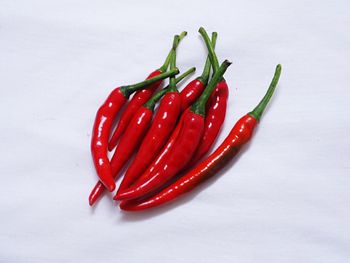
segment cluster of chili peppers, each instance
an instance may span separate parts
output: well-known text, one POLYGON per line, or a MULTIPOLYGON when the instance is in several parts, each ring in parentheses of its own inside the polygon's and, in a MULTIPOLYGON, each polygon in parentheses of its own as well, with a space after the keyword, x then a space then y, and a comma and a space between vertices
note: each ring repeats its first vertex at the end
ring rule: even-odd
POLYGON ((120 176, 124 166, 128 165, 114 199, 120 202, 120 209, 128 211, 138 211, 162 205, 193 189, 205 180, 213 176, 251 139, 253 132, 277 85, 281 72, 281 65, 277 65, 274 77, 266 94, 254 110, 245 115, 235 124, 230 133, 221 145, 210 155, 206 157, 217 137, 225 119, 229 89, 223 76, 231 62, 225 60, 220 65, 214 50, 218 33, 213 32, 211 40, 204 28, 200 28, 198 32, 202 35, 208 51, 208 55, 202 74, 187 84, 185 88, 179 91, 176 84, 195 71, 193 67, 177 78, 179 71, 176 66, 176 50, 180 42, 187 35, 186 31, 174 36, 172 47, 163 65, 148 76, 146 80, 136 84, 119 87, 113 90, 97 112, 94 125, 91 144, 92 156, 99 180, 89 195, 89 202, 91 206, 101 197, 106 189, 111 192, 115 190, 115 180, 120 176), (124 104, 126 104, 113 132, 112 129, 117 115, 124 104), (169 77, 169 85, 161 90, 162 81, 169 77), (114 151, 112 158, 108 159, 108 151, 114 151), (133 97, 128 100, 133 93, 133 97))

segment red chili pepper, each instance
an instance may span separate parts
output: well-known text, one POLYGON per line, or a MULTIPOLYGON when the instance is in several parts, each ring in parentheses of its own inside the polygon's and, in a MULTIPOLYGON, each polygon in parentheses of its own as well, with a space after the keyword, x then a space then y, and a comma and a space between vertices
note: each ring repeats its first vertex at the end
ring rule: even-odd
POLYGON ((191 163, 186 167, 193 167, 210 149, 214 143, 218 135, 223 123, 225 119, 227 105, 228 91, 228 87, 225 80, 219 82, 216 88, 211 97, 211 100, 208 101, 207 112, 205 120, 205 128, 201 142, 194 155, 192 158, 191 163))
POLYGON ((112 192, 115 188, 115 184, 112 176, 111 169, 107 154, 107 147, 111 126, 114 118, 116 114, 132 93, 150 84, 178 73, 178 68, 159 75, 151 79, 146 80, 137 84, 119 87, 113 90, 99 109, 96 115, 92 134, 91 147, 92 156, 97 173, 102 183, 112 192))
MULTIPOLYGON (((214 143, 218 135, 226 116, 227 101, 229 93, 229 89, 227 84, 224 78, 218 83, 216 88, 208 102, 207 109, 207 113, 205 123, 205 129, 203 137, 200 144, 192 158, 191 163, 186 167, 191 167, 195 165, 210 149, 214 143)), ((214 73, 216 72, 219 66, 218 60, 205 29, 201 27, 199 31, 202 35, 208 49, 214 73)))
POLYGON ((206 89, 201 96, 193 106, 184 112, 184 116, 181 118, 182 122, 178 124, 182 126, 179 132, 173 147, 171 147, 168 155, 152 173, 145 176, 137 181, 135 185, 116 195, 115 198, 119 200, 124 199, 132 199, 139 198, 157 189, 164 184, 179 172, 190 160, 196 149, 197 148, 203 133, 204 127, 205 108, 207 100, 221 78, 231 63, 226 60, 222 64, 209 83, 206 89))
POLYGON ((173 200, 185 193, 190 191, 209 178, 215 176, 219 170, 227 164, 251 138, 254 130, 260 119, 263 112, 272 96, 279 79, 281 72, 281 65, 277 65, 274 77, 265 96, 254 110, 241 118, 232 129, 230 133, 221 145, 217 149, 216 151, 175 182, 158 193, 144 200, 134 200, 122 201, 120 204, 120 208, 127 211, 138 211, 158 206, 164 204, 173 200))
MULTIPOLYGON (((150 165, 159 153, 169 137, 171 132, 175 125, 178 117, 178 106, 174 106, 174 101, 178 103, 179 99, 174 99, 174 95, 178 97, 178 93, 172 93, 162 99, 157 113, 152 124, 135 157, 125 174, 117 192, 117 194, 121 192, 132 185, 139 176, 143 174, 148 167, 149 167, 148 172, 153 171, 155 165, 159 163, 155 160, 154 165, 150 165), (176 110, 174 114, 174 109, 176 110)), ((180 93, 182 110, 187 109, 201 94, 208 81, 209 77, 211 64, 209 58, 207 58, 202 75, 189 83, 180 93)), ((212 44, 215 46, 217 35, 215 31, 212 36, 212 44)))
MULTIPOLYGON (((116 178, 118 174, 124 165, 136 148, 147 129, 151 120, 153 113, 154 107, 157 101, 163 96, 167 89, 165 88, 153 96, 146 105, 141 107, 135 114, 128 126, 123 136, 122 136, 111 161, 111 168, 113 177, 116 178)), ((89 204, 92 206, 103 193, 105 189, 104 185, 99 181, 95 186, 91 193, 89 197, 89 204)), ((195 71, 195 67, 190 69, 176 79, 176 82, 179 82, 183 79, 190 74, 195 71)))
MULTIPOLYGON (((139 91, 135 93, 122 114, 120 118, 116 128, 109 142, 108 147, 109 151, 113 150, 117 144, 118 140, 125 130, 129 122, 132 118, 135 113, 143 104, 147 102, 162 83, 162 81, 157 81, 159 82, 154 83, 148 87, 139 91)), ((172 49, 168 55, 165 62, 161 67, 150 74, 147 78, 148 79, 160 74, 166 71, 170 62, 172 55, 172 49)), ((180 34, 179 38, 179 42, 188 34, 185 31, 180 34)))

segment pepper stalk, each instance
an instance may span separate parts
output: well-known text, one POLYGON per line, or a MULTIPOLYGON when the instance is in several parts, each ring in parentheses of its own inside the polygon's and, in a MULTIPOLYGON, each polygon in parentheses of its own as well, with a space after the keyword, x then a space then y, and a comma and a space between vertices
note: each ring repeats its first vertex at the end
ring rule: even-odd
MULTIPOLYGON (((164 63, 159 69, 161 72, 165 72, 167 69, 169 65, 173 55, 173 47, 172 47, 164 63)), ((184 30, 179 36, 179 40, 177 44, 175 45, 178 45, 181 41, 187 34, 186 30, 185 32, 184 30)))
POLYGON ((259 103, 254 109, 254 110, 248 113, 250 115, 259 121, 274 92, 281 74, 282 67, 279 63, 276 67, 275 71, 274 76, 267 91, 265 95, 259 103))
MULTIPOLYGON (((211 66, 212 68, 211 61, 209 55, 208 56, 206 60, 204 68, 201 76, 196 79, 200 80, 204 85, 208 85, 207 84, 209 80, 210 72, 211 66)), ((213 32, 212 34, 211 45, 215 48, 217 37, 217 32, 213 32)))
POLYGON ((214 48, 206 31, 203 27, 200 27, 199 32, 202 36, 204 40, 208 50, 208 54, 211 61, 211 63, 213 68, 213 72, 215 75, 215 73, 219 68, 219 64, 218 59, 214 50, 214 48))
POLYGON ((127 98, 134 92, 142 88, 158 81, 175 75, 179 73, 179 71, 176 67, 175 69, 167 71, 167 72, 160 74, 154 77, 135 84, 129 85, 124 86, 120 87, 120 89, 123 95, 127 98))

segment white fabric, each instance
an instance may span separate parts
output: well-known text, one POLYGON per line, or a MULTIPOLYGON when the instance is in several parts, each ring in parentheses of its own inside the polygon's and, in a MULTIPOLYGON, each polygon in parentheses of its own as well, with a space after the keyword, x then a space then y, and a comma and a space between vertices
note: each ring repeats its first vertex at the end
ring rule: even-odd
POLYGON ((36 1, 2 0, 0 4, 0 117, 1 121, 0 152, 1 187, 0 196, 0 262, 124 262, 291 262, 350 262, 350 247, 349 110, 349 57, 349 39, 350 6, 348 1, 228 1, 96 1, 76 0, 36 1), (88 206, 87 198, 96 178, 91 159, 89 146, 93 121, 97 109, 114 86, 138 82, 162 63, 170 47, 173 35, 184 30, 189 31, 178 50, 178 67, 183 71, 192 66, 197 66, 197 76, 201 72, 206 54, 206 49, 197 31, 200 26, 219 33, 217 51, 220 60, 227 58, 234 62, 225 76, 231 88, 226 121, 216 145, 222 141, 238 118, 253 108, 263 95, 271 79, 277 62, 284 66, 278 89, 249 147, 219 176, 171 205, 147 212, 134 214, 122 213, 109 196, 105 196, 94 209, 88 206))

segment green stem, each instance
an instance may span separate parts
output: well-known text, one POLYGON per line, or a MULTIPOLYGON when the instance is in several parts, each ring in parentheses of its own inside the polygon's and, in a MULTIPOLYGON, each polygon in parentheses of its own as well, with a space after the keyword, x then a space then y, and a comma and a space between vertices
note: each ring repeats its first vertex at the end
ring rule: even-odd
MULTIPOLYGON (((172 53, 172 57, 170 61, 170 70, 176 68, 176 50, 177 46, 180 41, 180 37, 177 35, 175 35, 173 41, 172 53)), ((169 89, 173 90, 171 91, 175 91, 177 90, 176 85, 175 76, 171 77, 170 78, 169 85, 169 89)))
MULTIPOLYGON (((208 56, 206 60, 204 68, 201 76, 197 78, 199 80, 206 86, 209 80, 211 65, 210 57, 208 56)), ((216 42, 217 38, 217 32, 213 32, 212 35, 211 43, 214 49, 215 49, 216 42)))
MULTIPOLYGON (((169 65, 172 58, 173 52, 173 47, 169 52, 166 59, 164 63, 159 69, 161 72, 165 72, 167 69, 169 65)), ((188 34, 186 33, 188 32, 184 31, 179 35, 179 43, 178 41, 177 46, 183 38, 188 34)))
POLYGON ((215 73, 218 69, 219 68, 219 64, 218 59, 215 53, 214 49, 212 45, 209 37, 207 33, 203 27, 202 26, 199 30, 199 32, 202 36, 204 40, 208 50, 208 54, 211 61, 211 63, 213 68, 213 72, 215 75, 215 73))
POLYGON ((278 81, 280 77, 282 67, 279 63, 276 67, 275 71, 274 76, 267 91, 265 95, 258 105, 256 106, 254 110, 248 113, 250 115, 259 121, 264 111, 272 96, 277 85, 278 81))
POLYGON ((206 104, 211 94, 215 88, 217 84, 222 78, 224 74, 227 69, 231 64, 232 63, 227 60, 225 60, 214 74, 212 78, 208 84, 206 88, 198 99, 192 106, 192 111, 197 114, 204 116, 205 116, 206 104))
POLYGON ((196 69, 197 68, 193 67, 189 69, 177 78, 175 80, 176 83, 178 83, 188 76, 196 71, 196 69))
MULTIPOLYGON (((168 86, 163 89, 159 91, 148 100, 144 105, 144 106, 152 111, 154 110, 155 105, 159 99, 169 92, 169 86, 168 86)), ((178 83, 188 76, 194 72, 195 72, 196 68, 194 67, 191 68, 177 78, 175 80, 176 83, 178 83)))
POLYGON ((134 92, 145 87, 158 81, 175 75, 179 73, 179 70, 176 68, 174 69, 158 75, 152 78, 144 80, 144 81, 134 84, 120 87, 120 89, 124 96, 127 98, 134 92))

